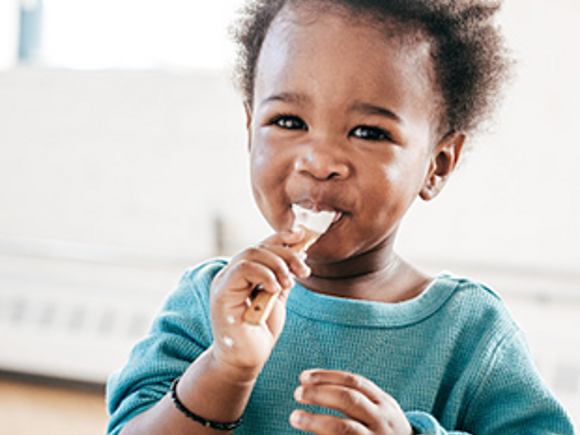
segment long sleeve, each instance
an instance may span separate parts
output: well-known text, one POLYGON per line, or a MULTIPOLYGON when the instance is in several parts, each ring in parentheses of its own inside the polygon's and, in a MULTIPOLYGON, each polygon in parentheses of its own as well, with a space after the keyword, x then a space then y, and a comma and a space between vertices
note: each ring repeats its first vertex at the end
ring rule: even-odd
POLYGON ((471 435, 466 432, 454 431, 446 431, 440 424, 435 417, 425 412, 413 411, 405 413, 413 428, 415 434, 432 435, 471 435))
POLYGON ((574 430, 569 418, 563 408, 554 398, 534 367, 522 332, 518 330, 501 342, 495 351, 485 374, 466 405, 465 417, 457 423, 461 431, 447 430, 433 416, 425 412, 409 411, 406 415, 417 433, 428 435, 457 435, 462 434, 485 435, 574 435, 574 430))
POLYGON ((223 266, 224 262, 215 261, 203 264, 185 274, 176 289, 170 296, 154 320, 149 334, 134 347, 124 368, 111 376, 107 386, 108 409, 111 416, 107 434, 116 435, 128 421, 151 407, 161 399, 169 390, 172 380, 181 375, 200 354, 210 346, 212 339, 211 326, 209 316, 209 287, 214 276, 223 266))
POLYGON ((482 428, 477 435, 498 434, 526 434, 533 435, 560 434, 573 435, 574 431, 570 420, 562 406, 557 402, 549 389, 542 379, 532 361, 523 333, 519 330, 502 342, 483 381, 474 395, 468 409, 464 423, 466 427, 475 427, 482 428))

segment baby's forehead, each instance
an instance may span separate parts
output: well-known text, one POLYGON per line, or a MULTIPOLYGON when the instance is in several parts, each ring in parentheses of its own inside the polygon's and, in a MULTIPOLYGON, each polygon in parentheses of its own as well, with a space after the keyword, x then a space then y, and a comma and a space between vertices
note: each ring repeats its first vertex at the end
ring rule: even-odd
POLYGON ((387 107, 401 114, 404 119, 422 119, 427 113, 435 123, 440 114, 438 87, 434 85, 429 43, 423 40, 403 43, 398 39, 383 35, 382 29, 362 24, 360 20, 346 20, 343 12, 339 16, 333 11, 319 11, 315 18, 303 9, 282 11, 281 19, 272 25, 268 36, 264 42, 256 72, 253 103, 258 107, 265 101, 270 101, 272 95, 293 95, 292 102, 300 101, 303 107, 308 106, 324 112, 331 109, 342 116, 355 113, 354 108, 369 107, 387 107), (306 22, 300 20, 300 16, 306 16, 306 22))
MULTIPOLYGON (((391 16, 380 15, 368 10, 360 10, 349 4, 333 3, 323 0, 300 0, 296 2, 287 2, 273 21, 266 36, 278 28, 288 26, 297 25, 301 27, 308 27, 330 16, 341 21, 354 29, 373 29, 376 42, 387 42, 390 47, 396 49, 398 56, 406 61, 414 62, 419 69, 427 65, 430 72, 424 79, 430 81, 430 87, 439 92, 440 87, 437 82, 437 76, 434 72, 433 54, 434 48, 434 41, 417 21, 406 22, 391 16)), ((381 56, 381 52, 377 51, 375 56, 381 56)))
MULTIPOLYGON (((330 38, 342 39, 344 44, 336 55, 339 56, 353 46, 365 52, 360 58, 360 62, 369 65, 382 61, 386 57, 391 61, 413 66, 408 73, 418 78, 429 92, 439 93, 440 89, 432 60, 432 42, 420 29, 408 26, 393 19, 380 19, 373 15, 357 12, 352 15, 350 9, 334 5, 330 7, 312 7, 319 2, 316 0, 312 3, 299 1, 298 4, 290 4, 282 9, 272 23, 261 49, 267 49, 270 54, 269 59, 275 58, 276 51, 291 50, 299 51, 303 58, 309 56, 314 60, 328 58, 327 52, 335 47, 334 39, 328 40, 328 45, 318 44, 314 47, 310 31, 314 27, 332 29, 338 21, 340 32, 337 36, 329 30, 330 38), (368 41, 360 45, 350 44, 351 40, 368 41), (293 46, 294 41, 299 41, 302 46, 293 46), (362 39, 356 37, 363 35, 362 39)), ((259 74, 260 68, 255 71, 259 74)))

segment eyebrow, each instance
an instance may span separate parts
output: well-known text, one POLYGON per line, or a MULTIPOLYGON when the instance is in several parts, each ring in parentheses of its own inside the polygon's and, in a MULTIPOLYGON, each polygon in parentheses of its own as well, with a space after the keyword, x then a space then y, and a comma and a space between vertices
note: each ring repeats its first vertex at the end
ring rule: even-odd
POLYGON ((309 97, 303 94, 290 92, 281 92, 283 93, 276 94, 269 96, 263 100, 260 104, 261 106, 269 103, 278 101, 283 102, 298 104, 309 104, 311 100, 309 97))
POLYGON ((371 115, 376 115, 386 117, 395 121, 398 123, 402 124, 404 123, 402 118, 394 112, 390 110, 383 107, 372 104, 361 102, 355 102, 350 108, 351 111, 360 112, 371 115))

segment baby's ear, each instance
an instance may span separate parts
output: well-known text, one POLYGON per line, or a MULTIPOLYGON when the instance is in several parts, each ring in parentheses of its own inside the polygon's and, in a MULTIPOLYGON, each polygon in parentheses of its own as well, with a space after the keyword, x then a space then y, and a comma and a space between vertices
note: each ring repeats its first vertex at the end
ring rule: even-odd
POLYGON ((466 137, 464 133, 460 132, 451 132, 444 137, 434 149, 426 179, 424 185, 419 194, 423 200, 430 200, 437 196, 446 183, 449 177, 456 167, 464 145, 466 137))

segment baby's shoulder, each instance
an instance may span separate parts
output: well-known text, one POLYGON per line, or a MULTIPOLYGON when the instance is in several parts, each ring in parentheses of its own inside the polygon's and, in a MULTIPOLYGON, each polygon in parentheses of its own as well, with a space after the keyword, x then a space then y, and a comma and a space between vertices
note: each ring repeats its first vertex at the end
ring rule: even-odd
POLYGON ((486 283, 467 277, 455 274, 448 271, 444 271, 439 274, 434 281, 434 284, 440 287, 447 287, 452 289, 451 296, 460 297, 464 297, 468 295, 476 300, 487 301, 491 303, 503 304, 502 298, 498 292, 486 283))
POLYGON ((447 288, 449 297, 441 308, 454 318, 456 322, 463 322, 466 326, 486 328, 494 327, 512 331, 519 330, 518 326, 505 303, 498 292, 487 284, 473 279, 444 272, 437 277, 436 284, 439 288, 447 288))

